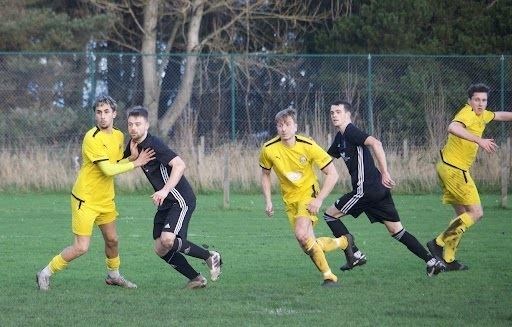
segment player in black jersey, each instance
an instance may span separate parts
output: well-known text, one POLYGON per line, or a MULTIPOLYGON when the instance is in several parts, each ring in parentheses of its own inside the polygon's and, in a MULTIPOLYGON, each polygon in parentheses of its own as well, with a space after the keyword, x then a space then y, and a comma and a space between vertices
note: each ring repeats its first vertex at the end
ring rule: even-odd
MULTIPOLYGON (((445 269, 444 264, 432 256, 415 237, 404 229, 392 198, 390 190, 395 184, 390 175, 387 167, 386 158, 381 142, 373 136, 369 135, 358 128, 352 123, 351 118, 352 107, 350 103, 343 101, 336 101, 331 106, 330 113, 331 121, 338 130, 334 140, 327 152, 333 157, 343 159, 351 177, 352 191, 342 196, 324 212, 324 218, 336 238, 349 233, 346 227, 340 220, 344 215, 351 215, 356 218, 364 211, 371 223, 378 222, 383 223, 392 237, 402 243, 413 253, 426 262, 427 276, 434 276, 445 269), (369 148, 373 150, 378 167, 375 166, 374 160, 369 148)), ((356 266, 366 263, 366 256, 355 247, 353 252, 356 259, 347 257, 347 264, 341 267, 342 270, 349 270, 356 266)))
POLYGON ((128 129, 131 139, 125 150, 125 157, 137 157, 140 152, 149 148, 155 151, 155 159, 141 168, 156 192, 152 195, 153 203, 159 207, 154 217, 153 238, 155 242, 155 253, 180 273, 189 279, 187 287, 192 289, 205 287, 207 283, 206 279, 189 264, 183 254, 201 259, 205 261, 210 270, 211 281, 217 280, 221 272, 221 257, 219 253, 214 251, 209 251, 187 240, 188 225, 196 205, 196 197, 189 183, 184 175, 185 163, 179 156, 158 138, 149 134, 148 110, 143 107, 137 106, 128 110, 128 129))

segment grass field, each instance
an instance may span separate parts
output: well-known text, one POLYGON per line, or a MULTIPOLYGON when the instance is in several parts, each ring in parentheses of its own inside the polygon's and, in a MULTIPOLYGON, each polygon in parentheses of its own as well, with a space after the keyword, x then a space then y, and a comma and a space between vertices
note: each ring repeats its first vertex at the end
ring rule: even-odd
MULTIPOLYGON (((294 326, 512 326, 512 235, 511 210, 499 209, 497 196, 482 196, 485 212, 484 220, 467 232, 462 241, 458 257, 471 267, 469 271, 445 273, 433 278, 426 277, 423 262, 410 254, 405 247, 388 236, 383 226, 369 224, 364 215, 356 220, 348 217, 344 220, 368 258, 367 266, 343 273, 338 270, 343 258, 340 252, 328 254, 332 269, 340 277, 341 289, 320 288, 321 278, 307 256, 300 251, 289 229, 279 198, 275 198, 276 216, 269 220, 263 213, 263 202, 261 195, 233 195, 229 211, 221 209, 222 195, 201 195, 198 199, 198 207, 189 229, 189 239, 220 251, 224 260, 223 273, 219 281, 209 283, 207 288, 194 291, 184 289, 185 280, 153 254, 151 237, 153 210, 148 195, 118 195, 120 245, 122 262, 122 273, 139 285, 137 290, 129 290, 106 286, 103 281, 105 274, 103 244, 99 231, 95 230, 89 253, 70 264, 67 270, 54 276, 50 291, 45 293, 36 290, 35 273, 71 241, 68 194, 0 194, 0 326, 294 326)), ((449 207, 440 205, 438 195, 396 196, 395 200, 405 226, 424 244, 447 225, 451 212, 449 207)), ((207 267, 192 257, 190 262, 207 276, 207 267)), ((330 234, 324 222, 320 222, 316 230, 318 235, 330 234)))

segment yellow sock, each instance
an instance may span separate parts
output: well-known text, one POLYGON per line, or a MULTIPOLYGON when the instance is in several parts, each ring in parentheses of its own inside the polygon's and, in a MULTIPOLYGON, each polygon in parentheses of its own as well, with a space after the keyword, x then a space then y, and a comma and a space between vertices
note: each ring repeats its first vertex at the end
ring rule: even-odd
POLYGON ((109 258, 107 257, 105 261, 108 270, 111 271, 119 270, 120 264, 120 257, 118 256, 114 258, 109 258))
POLYGON ((68 264, 68 262, 63 259, 61 255, 62 254, 59 254, 52 258, 52 259, 48 265, 49 268, 52 273, 54 273, 62 270, 66 268, 68 264))
POLYGON ((334 250, 340 248, 343 250, 347 248, 348 244, 348 242, 345 236, 342 236, 338 238, 324 237, 320 237, 316 239, 316 241, 324 252, 329 252, 334 250))
POLYGON ((305 250, 319 271, 322 272, 324 280, 329 279, 337 282, 337 278, 331 271, 325 256, 325 254, 319 244, 315 240, 314 238, 309 238, 306 242, 305 250))
MULTIPOLYGON (((455 261, 455 252, 464 232, 475 223, 468 213, 463 213, 463 214, 454 219, 443 233, 436 238, 436 242, 440 238, 444 246, 443 247, 443 259, 449 263, 455 261)), ((440 242, 437 243, 440 244, 440 242)))

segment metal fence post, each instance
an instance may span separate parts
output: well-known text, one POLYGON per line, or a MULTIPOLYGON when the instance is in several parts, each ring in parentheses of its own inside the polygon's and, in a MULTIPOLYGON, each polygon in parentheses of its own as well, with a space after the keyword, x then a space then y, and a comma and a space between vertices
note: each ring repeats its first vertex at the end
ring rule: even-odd
POLYGON ((235 142, 236 132, 236 90, 234 64, 234 54, 230 52, 229 59, 229 63, 231 78, 231 140, 235 142))
POLYGON ((369 133, 372 134, 374 133, 373 110, 372 87, 372 61, 371 54, 368 54, 367 84, 368 92, 368 125, 369 133))
POLYGON ((95 56, 93 50, 88 51, 88 60, 89 80, 91 89, 90 89, 88 102, 89 106, 90 108, 94 102, 96 94, 96 88, 95 67, 95 56))

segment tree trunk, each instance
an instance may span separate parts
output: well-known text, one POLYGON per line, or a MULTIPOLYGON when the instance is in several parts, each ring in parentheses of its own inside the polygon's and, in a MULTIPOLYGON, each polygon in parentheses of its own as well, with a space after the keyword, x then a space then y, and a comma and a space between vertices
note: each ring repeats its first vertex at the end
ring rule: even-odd
POLYGON ((159 0, 149 0, 144 9, 144 30, 142 46, 142 64, 143 72, 144 96, 143 105, 148 109, 150 125, 152 129, 156 129, 158 125, 158 107, 160 91, 157 64, 156 51, 158 14, 159 0))
POLYGON ((176 98, 171 106, 159 122, 159 131, 162 137, 166 137, 169 131, 174 125, 183 112, 190 100, 195 75, 198 56, 193 53, 199 53, 199 33, 204 7, 204 0, 194 0, 192 7, 192 17, 190 21, 189 28, 187 35, 187 55, 184 73, 182 79, 176 98))

